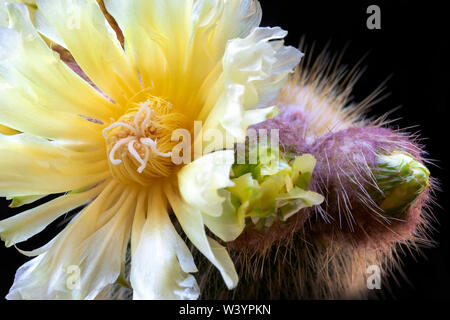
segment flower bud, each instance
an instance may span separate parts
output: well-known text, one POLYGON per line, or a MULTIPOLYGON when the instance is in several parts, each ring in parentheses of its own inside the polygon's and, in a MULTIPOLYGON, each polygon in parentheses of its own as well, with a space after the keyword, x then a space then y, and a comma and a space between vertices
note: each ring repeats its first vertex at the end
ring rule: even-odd
POLYGON ((378 156, 376 160, 376 167, 373 172, 379 189, 377 195, 373 195, 375 200, 386 216, 397 217, 401 217, 403 213, 407 211, 417 198, 421 194, 430 186, 429 181, 430 172, 424 165, 410 155, 405 153, 394 152, 390 154, 378 156))
POLYGON ((270 148, 261 144, 258 148, 249 148, 248 159, 250 163, 233 165, 232 172, 234 186, 228 188, 231 194, 231 201, 237 209, 239 215, 243 215, 247 221, 247 225, 255 225, 258 230, 267 230, 275 221, 284 222, 303 208, 321 204, 324 199, 322 195, 306 190, 317 160, 311 154, 305 154, 301 156, 293 156, 289 154, 281 155, 278 149, 270 148), (257 160, 253 164, 251 159, 257 160))

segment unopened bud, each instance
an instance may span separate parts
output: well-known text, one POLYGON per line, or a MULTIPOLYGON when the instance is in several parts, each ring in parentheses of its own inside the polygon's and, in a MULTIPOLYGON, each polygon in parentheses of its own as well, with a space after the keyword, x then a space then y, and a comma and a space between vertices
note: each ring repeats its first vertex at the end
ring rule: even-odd
POLYGON ((429 178, 430 172, 424 165, 410 155, 405 153, 395 152, 391 154, 378 156, 377 161, 377 166, 374 171, 374 175, 381 193, 374 197, 379 207, 383 210, 385 215, 393 217, 398 217, 402 215, 429 186, 429 178))

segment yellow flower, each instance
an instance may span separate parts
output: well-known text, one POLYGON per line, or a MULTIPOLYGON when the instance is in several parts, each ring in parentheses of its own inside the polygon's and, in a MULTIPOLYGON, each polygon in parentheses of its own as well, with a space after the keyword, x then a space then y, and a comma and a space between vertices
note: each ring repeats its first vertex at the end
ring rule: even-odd
POLYGON ((242 227, 223 228, 223 223, 233 224, 228 211, 222 222, 224 200, 219 191, 232 185, 230 171, 234 156, 232 144, 243 142, 247 126, 266 119, 275 110, 271 104, 302 55, 297 49, 282 45, 286 32, 278 28, 260 28, 261 8, 256 0, 106 0, 105 6, 121 28, 125 39, 124 49, 95 0, 38 0, 32 23, 25 5, 1 3, 0 15, 0 124, 19 133, 0 136, 0 196, 11 198, 14 206, 31 203, 48 195, 58 195, 47 202, 0 222, 0 234, 8 247, 25 241, 71 210, 84 206, 59 235, 42 248, 23 253, 35 257, 19 269, 7 298, 44 299, 64 298, 75 299, 93 299, 108 285, 116 282, 122 273, 127 249, 131 254, 130 281, 135 299, 195 299, 200 295, 193 273, 197 271, 190 251, 171 223, 170 214, 172 210, 188 239, 218 268, 228 288, 234 288, 238 280, 233 264, 224 247, 205 233, 205 224, 219 239, 230 241, 242 231, 242 227), (69 68, 47 44, 42 35, 69 50, 94 87, 69 68), (192 142, 200 142, 201 154, 192 163, 176 161, 176 156, 190 157, 190 148, 177 149, 184 139, 172 139, 179 128, 193 136, 192 142), (194 121, 201 121, 203 130, 214 130, 227 138, 225 148, 215 148, 203 134, 194 135, 194 121), (70 270, 79 270, 79 281, 72 282, 70 270))

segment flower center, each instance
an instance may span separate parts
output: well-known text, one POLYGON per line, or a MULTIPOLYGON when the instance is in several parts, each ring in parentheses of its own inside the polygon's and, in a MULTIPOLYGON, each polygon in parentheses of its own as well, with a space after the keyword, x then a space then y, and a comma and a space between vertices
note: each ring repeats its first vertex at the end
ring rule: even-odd
POLYGON ((172 111, 172 104, 162 98, 146 95, 146 101, 128 104, 130 107, 122 117, 102 131, 106 141, 110 168, 114 176, 124 182, 137 183, 145 186, 150 184, 153 179, 171 176, 176 167, 172 160, 172 150, 177 143, 171 139, 174 130, 184 127, 185 119, 183 115, 172 111))

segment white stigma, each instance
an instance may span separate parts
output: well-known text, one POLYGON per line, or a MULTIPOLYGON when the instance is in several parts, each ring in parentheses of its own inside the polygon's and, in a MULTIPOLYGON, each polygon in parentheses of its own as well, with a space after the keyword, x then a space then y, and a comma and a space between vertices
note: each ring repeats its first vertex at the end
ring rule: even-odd
POLYGON ((154 154, 155 154, 162 157, 167 157, 165 158, 171 157, 172 153, 170 152, 166 153, 162 153, 157 150, 157 141, 153 140, 149 138, 141 138, 140 142, 144 145, 149 146, 154 154))
POLYGON ((142 173, 145 169, 150 158, 150 152, 157 156, 168 158, 170 158, 172 154, 171 152, 163 153, 157 149, 157 139, 154 140, 145 136, 145 131, 150 123, 152 122, 150 119, 152 111, 149 107, 151 103, 149 100, 143 103, 140 103, 141 107, 136 114, 133 122, 134 126, 124 122, 116 122, 104 129, 103 134, 106 140, 108 131, 116 127, 123 127, 128 129, 133 135, 121 139, 115 143, 109 154, 109 160, 114 165, 118 165, 122 163, 122 159, 116 159, 115 154, 119 148, 127 144, 129 154, 141 165, 137 170, 137 172, 142 173), (134 144, 139 142, 144 148, 145 155, 143 159, 134 147, 134 144), (139 126, 139 120, 143 113, 146 112, 145 117, 141 124, 139 126))

